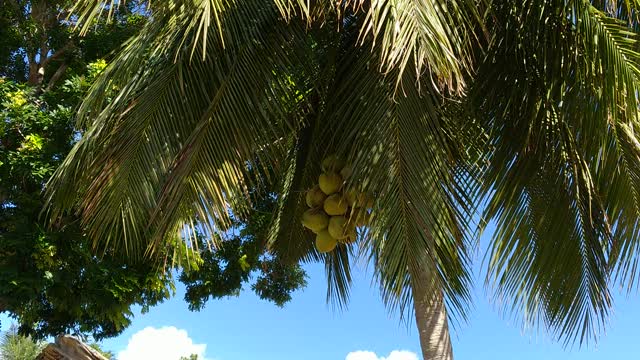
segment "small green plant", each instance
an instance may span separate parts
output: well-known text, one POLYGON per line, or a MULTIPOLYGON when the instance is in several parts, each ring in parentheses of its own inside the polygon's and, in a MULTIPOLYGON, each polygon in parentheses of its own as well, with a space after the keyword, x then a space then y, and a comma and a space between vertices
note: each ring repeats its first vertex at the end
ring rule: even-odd
POLYGON ((0 340, 0 359, 5 360, 31 360, 35 359, 46 345, 44 342, 35 340, 28 336, 23 336, 18 333, 18 326, 12 325, 9 330, 3 333, 0 340))

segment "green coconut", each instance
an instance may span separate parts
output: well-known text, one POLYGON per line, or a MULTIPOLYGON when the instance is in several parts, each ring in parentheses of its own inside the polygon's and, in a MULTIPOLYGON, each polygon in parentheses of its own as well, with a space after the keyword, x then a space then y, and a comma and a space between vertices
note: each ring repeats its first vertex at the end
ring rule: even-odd
POLYGON ((328 230, 332 237, 339 240, 344 238, 348 235, 346 230, 348 225, 348 219, 343 216, 332 216, 329 221, 328 230))
POLYGON ((329 223, 329 216, 322 211, 321 210, 309 209, 302 214, 302 225, 311 230, 315 233, 319 232, 327 227, 329 223))
POLYGON ((334 216, 344 215, 347 212, 348 206, 346 199, 344 199, 342 195, 338 194, 334 194, 327 197, 323 205, 324 210, 327 215, 334 216))
POLYGON ((331 172, 340 172, 340 170, 344 167, 345 163, 346 162, 338 157, 339 156, 334 155, 330 155, 323 160, 322 164, 322 168, 324 171, 331 172))
POLYGON ((318 184, 315 187, 307 191, 306 196, 306 202, 309 207, 314 208, 322 206, 327 196, 320 188, 318 184))
POLYGON ((319 177, 319 186, 321 190, 324 194, 329 195, 333 194, 339 191, 342 185, 343 181, 342 177, 335 173, 331 172, 329 173, 322 173, 319 177))
POLYGON ((341 175, 343 179, 347 179, 352 175, 353 171, 353 170, 350 166, 346 165, 340 171, 340 175, 341 175))
POLYGON ((318 233, 315 240, 315 245, 318 251, 322 253, 326 253, 332 251, 337 245, 337 240, 331 236, 329 232, 325 229, 318 233))

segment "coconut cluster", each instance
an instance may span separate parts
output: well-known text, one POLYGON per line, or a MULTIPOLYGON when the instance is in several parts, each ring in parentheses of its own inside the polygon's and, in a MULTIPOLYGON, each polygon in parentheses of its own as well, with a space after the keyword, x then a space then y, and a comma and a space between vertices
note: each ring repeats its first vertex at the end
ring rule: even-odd
POLYGON ((319 252, 326 253, 335 249, 338 243, 349 244, 355 242, 357 237, 357 228, 366 226, 369 221, 373 199, 365 193, 345 189, 345 180, 351 176, 353 170, 344 161, 333 154, 322 161, 322 173, 319 177, 317 185, 306 192, 306 203, 309 209, 302 214, 302 225, 316 234, 315 246, 319 252))

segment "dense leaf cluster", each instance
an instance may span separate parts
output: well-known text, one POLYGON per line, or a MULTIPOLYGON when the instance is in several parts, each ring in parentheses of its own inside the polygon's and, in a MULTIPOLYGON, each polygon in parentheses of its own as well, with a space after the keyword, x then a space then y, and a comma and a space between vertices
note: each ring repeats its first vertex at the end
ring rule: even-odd
POLYGON ((234 220, 236 230, 232 231, 229 239, 220 239, 221 248, 217 251, 206 250, 208 245, 200 236, 199 249, 206 249, 200 252, 201 262, 197 269, 184 269, 179 280, 186 285, 185 299, 192 310, 200 310, 209 298, 219 298, 240 293, 243 283, 252 282, 251 287, 260 298, 274 302, 279 307, 290 301, 292 292, 306 285, 306 274, 298 264, 288 264, 283 262, 278 258, 264 252, 266 235, 275 203, 275 198, 271 196, 262 196, 252 209, 251 216, 245 221, 234 220))
POLYGON ((61 88, 57 96, 48 101, 43 97, 34 97, 30 88, 5 79, 0 81, 0 135, 0 255, 0 309, 8 312, 19 320, 22 332, 43 336, 71 331, 93 334, 97 338, 117 335, 130 323, 131 305, 138 304, 144 307, 153 306, 171 295, 170 278, 152 263, 127 264, 123 259, 108 252, 101 254, 94 253, 89 239, 83 235, 77 218, 71 216, 61 220, 60 229, 48 230, 39 219, 43 204, 41 194, 46 181, 73 144, 74 136, 71 107, 62 105, 64 97, 76 97, 73 81, 61 88))

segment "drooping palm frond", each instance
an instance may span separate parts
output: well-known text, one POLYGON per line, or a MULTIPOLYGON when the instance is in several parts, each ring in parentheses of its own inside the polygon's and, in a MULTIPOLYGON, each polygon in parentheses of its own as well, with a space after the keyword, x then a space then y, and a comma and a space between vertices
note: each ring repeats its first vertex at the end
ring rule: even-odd
POLYGON ((87 126, 86 133, 54 177, 49 187, 49 199, 62 207, 54 208, 53 216, 76 205, 81 210, 88 233, 102 245, 109 244, 128 251, 134 256, 155 250, 165 236, 196 223, 212 232, 218 224, 228 223, 229 200, 246 191, 246 186, 255 186, 247 167, 254 159, 262 166, 278 169, 287 150, 285 138, 303 126, 294 104, 295 84, 288 80, 292 66, 306 63, 294 52, 305 44, 306 38, 303 27, 293 23, 284 26, 275 7, 268 2, 254 1, 226 10, 220 22, 231 42, 218 37, 219 29, 211 23, 205 30, 211 34, 203 38, 198 26, 206 6, 186 6, 178 10, 170 8, 156 11, 152 22, 114 61, 92 89, 80 112, 80 124, 87 126), (118 91, 112 102, 101 112, 104 92, 115 87, 118 91), (206 41, 206 47, 192 46, 197 41, 206 41))
MULTIPOLYGON (((427 293, 445 291, 452 316, 465 314, 468 299, 467 248, 469 244, 466 228, 472 204, 471 189, 464 187, 473 179, 469 174, 456 177, 457 160, 464 156, 467 149, 461 149, 464 126, 456 126, 454 117, 447 117, 441 106, 443 101, 435 96, 437 90, 426 80, 422 95, 416 87, 416 74, 406 72, 403 76, 406 89, 396 93, 397 77, 383 75, 375 64, 381 53, 356 48, 359 37, 358 20, 354 17, 346 19, 342 35, 328 52, 334 72, 329 81, 318 113, 313 114, 310 126, 299 135, 296 146, 292 147, 291 167, 283 179, 281 206, 275 216, 278 220, 272 230, 271 245, 273 249, 294 259, 318 257, 313 250, 311 234, 298 223, 305 208, 304 191, 317 182, 322 159, 332 152, 347 158, 355 173, 345 186, 374 194, 376 201, 371 228, 362 234, 361 247, 372 256, 383 291, 383 297, 391 309, 400 304, 404 312, 410 312, 412 279, 425 272, 431 275, 432 283, 422 285, 427 293)), ((343 305, 348 297, 348 254, 341 245, 337 253, 326 256, 330 296, 343 305)))
POLYGON ((288 160, 289 166, 281 177, 279 192, 279 205, 274 215, 275 220, 270 230, 268 241, 271 248, 280 254, 282 259, 295 262, 302 260, 306 261, 322 259, 313 246, 314 235, 299 225, 302 213, 308 208, 305 202, 305 192, 316 184, 321 171, 320 165, 323 159, 335 150, 335 144, 327 141, 325 129, 327 125, 323 113, 326 107, 325 101, 331 90, 330 85, 335 79, 335 66, 345 53, 350 51, 357 35, 351 18, 344 22, 344 32, 336 33, 330 25, 326 27, 315 27, 310 30, 313 44, 309 50, 315 60, 316 68, 312 77, 314 81, 308 94, 310 110, 306 115, 305 127, 297 135, 288 160))
POLYGON ((640 236, 640 225, 637 220, 640 213, 640 195, 638 185, 640 178, 640 140, 637 135, 640 130, 637 124, 618 124, 615 129, 615 135, 611 136, 608 143, 611 152, 617 152, 621 157, 616 160, 611 157, 599 164, 598 172, 603 175, 597 179, 598 188, 602 189, 603 197, 608 199, 606 212, 612 219, 616 219, 613 223, 613 244, 609 260, 613 272, 622 285, 630 291, 637 286, 640 274, 640 245, 637 240, 640 236), (607 177, 604 173, 614 170, 613 176, 607 177))
POLYGON ((591 2, 593 6, 612 18, 616 18, 626 23, 637 31, 639 30, 640 11, 640 1, 636 0, 592 0, 591 2))
POLYGON ((287 161, 288 167, 284 169, 279 186, 278 202, 267 240, 269 247, 278 253, 283 260, 293 262, 316 260, 320 258, 313 245, 315 235, 308 231, 300 225, 301 215, 306 209, 305 196, 305 190, 314 182, 303 175, 311 171, 317 175, 320 171, 315 167, 306 164, 317 164, 317 156, 311 150, 313 132, 320 125, 313 123, 301 131, 301 135, 292 144, 287 161))
POLYGON ((464 89, 467 72, 470 66, 470 48, 475 36, 474 29, 481 27, 480 16, 481 10, 486 7, 485 1, 465 0, 412 1, 408 0, 350 0, 339 2, 320 0, 274 0, 284 17, 289 19, 297 15, 301 16, 311 23, 324 20, 331 15, 341 18, 344 13, 365 19, 360 28, 361 44, 374 45, 379 46, 379 68, 384 72, 394 71, 400 75, 406 70, 415 71, 417 78, 424 76, 442 88, 446 87, 448 91, 460 92, 464 89))
POLYGON ((479 68, 472 98, 490 136, 493 149, 484 190, 490 201, 484 216, 497 224, 490 257, 488 282, 495 286, 499 300, 513 299, 513 309, 524 314, 524 325, 543 324, 566 342, 594 339, 605 324, 611 305, 609 290, 612 268, 636 256, 638 205, 636 197, 621 194, 637 194, 635 171, 638 161, 630 142, 620 130, 624 123, 637 124, 637 109, 640 80, 637 34, 624 23, 610 17, 586 0, 563 1, 493 2, 494 24, 488 25, 494 37, 479 68))
POLYGON ((301 215, 307 208, 305 201, 305 190, 309 188, 316 182, 320 172, 320 162, 325 154, 324 150, 313 147, 322 143, 317 137, 321 130, 321 122, 315 121, 302 131, 301 134, 291 149, 288 160, 289 167, 285 169, 280 186, 278 206, 275 211, 267 241, 271 250, 276 252, 283 261, 298 262, 323 261, 325 265, 327 280, 327 301, 332 303, 339 308, 346 306, 349 298, 351 282, 350 260, 353 256, 352 251, 347 246, 340 244, 333 252, 326 254, 319 254, 314 246, 315 235, 301 225, 301 215), (316 134, 315 143, 313 133, 316 134))
POLYGON ((475 36, 473 30, 480 25, 478 8, 482 8, 482 2, 462 0, 458 1, 375 0, 370 2, 359 0, 352 0, 352 6, 357 9, 356 16, 365 16, 360 35, 380 47, 379 67, 385 73, 393 71, 400 75, 406 70, 415 71, 415 77, 428 79, 434 84, 433 88, 444 88, 453 92, 462 92, 465 86, 465 81, 471 66, 469 52, 475 36))
MULTIPOLYGON (((384 72, 396 71, 400 75, 406 70, 415 72, 418 77, 428 78, 440 88, 446 87, 448 91, 461 92, 465 86, 465 79, 471 66, 470 50, 477 35, 475 29, 481 28, 481 13, 486 7, 487 0, 448 0, 426 1, 396 0, 377 0, 373 1, 353 0, 338 2, 326 0, 271 0, 285 19, 294 21, 302 19, 310 26, 321 24, 332 24, 338 29, 342 27, 340 22, 345 14, 365 18, 359 31, 364 44, 377 44, 380 48, 379 67, 384 72)), ((163 8, 179 9, 185 7, 198 7, 202 10, 199 22, 194 25, 206 44, 207 28, 212 25, 218 29, 218 35, 222 38, 226 37, 221 21, 225 9, 239 4, 232 0, 173 0, 169 2, 150 2, 146 5, 148 11, 154 14, 164 11, 163 8)), ((104 12, 111 12, 113 8, 120 5, 121 1, 109 0, 81 0, 73 7, 83 31, 87 31, 95 18, 104 12)))
POLYGON ((418 92, 413 74, 404 72, 402 92, 395 93, 396 78, 382 76, 376 68, 369 65, 371 58, 353 53, 342 58, 336 76, 340 80, 332 92, 327 107, 326 143, 334 143, 337 149, 353 162, 354 175, 347 186, 358 186, 375 197, 370 230, 364 235, 364 250, 370 251, 385 302, 392 307, 399 305, 402 310, 410 309, 412 286, 422 285, 436 293, 443 291, 452 314, 464 315, 468 301, 469 279, 467 271, 469 245, 466 226, 471 205, 467 196, 464 181, 472 178, 454 178, 455 159, 460 157, 460 142, 451 138, 453 126, 441 111, 442 100, 435 96, 437 90, 425 83, 422 93, 418 92), (432 282, 428 284, 411 283, 422 273, 431 274, 432 282))

